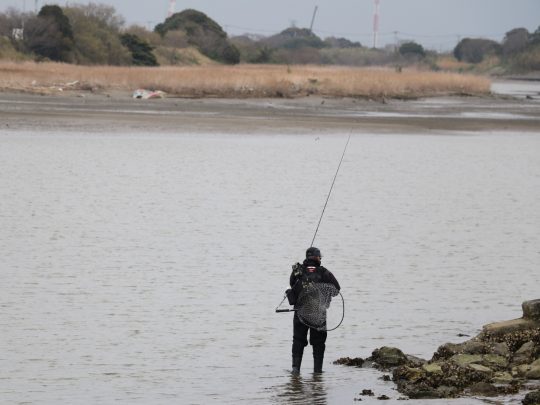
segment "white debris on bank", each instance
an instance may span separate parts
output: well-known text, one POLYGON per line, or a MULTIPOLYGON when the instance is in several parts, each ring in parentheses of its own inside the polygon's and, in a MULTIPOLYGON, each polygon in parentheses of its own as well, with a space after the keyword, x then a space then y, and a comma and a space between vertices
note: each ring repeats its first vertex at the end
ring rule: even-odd
POLYGON ((164 91, 157 90, 136 89, 133 94, 133 98, 138 99, 152 99, 163 98, 167 95, 164 91))

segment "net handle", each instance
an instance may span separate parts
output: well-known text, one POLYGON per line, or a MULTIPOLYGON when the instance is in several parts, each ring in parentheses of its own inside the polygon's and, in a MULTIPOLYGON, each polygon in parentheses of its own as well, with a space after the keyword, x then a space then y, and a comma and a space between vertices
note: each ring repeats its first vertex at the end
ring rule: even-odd
MULTIPOLYGON (((298 310, 296 309, 279 309, 279 308, 283 302, 287 299, 287 295, 285 294, 282 300, 278 305, 275 310, 276 313, 292 312, 296 312, 298 310)), ((297 280, 293 285, 290 289, 294 289, 297 284, 300 280, 301 279, 297 279, 297 280)))

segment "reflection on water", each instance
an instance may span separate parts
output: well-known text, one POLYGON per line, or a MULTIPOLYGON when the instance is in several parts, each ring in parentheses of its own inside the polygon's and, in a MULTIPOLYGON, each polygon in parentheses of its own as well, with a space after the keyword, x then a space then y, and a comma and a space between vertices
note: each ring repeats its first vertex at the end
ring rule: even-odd
POLYGON ((320 405, 324 405, 327 404, 327 397, 324 380, 324 374, 308 374, 304 373, 304 375, 296 376, 292 375, 287 383, 282 386, 275 387, 277 393, 274 399, 276 403, 299 404, 304 404, 308 403, 320 405))
POLYGON ((80 404, 116 402, 134 404, 270 403, 281 402, 341 404, 352 401, 362 389, 372 389, 377 396, 384 394, 397 401, 393 384, 379 380, 380 372, 367 369, 353 369, 331 364, 339 356, 367 357, 376 346, 398 346, 410 354, 429 357, 441 342, 460 341, 459 333, 474 335, 484 323, 521 316, 521 301, 538 297, 540 162, 539 134, 427 135, 357 135, 353 136, 315 243, 324 254, 323 263, 339 278, 345 300, 345 324, 329 334, 323 376, 312 376, 309 356, 299 379, 290 379, 292 316, 273 313, 288 283, 291 264, 301 259, 311 239, 347 136, 193 136, 169 135, 14 133, 0 131, 0 249, 2 253, 0 311, 0 398, 6 403, 80 404))

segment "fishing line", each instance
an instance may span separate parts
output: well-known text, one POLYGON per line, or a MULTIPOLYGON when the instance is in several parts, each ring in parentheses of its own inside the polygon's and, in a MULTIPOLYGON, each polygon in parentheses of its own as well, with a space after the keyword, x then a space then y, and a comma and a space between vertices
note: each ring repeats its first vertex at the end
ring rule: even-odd
POLYGON ((312 247, 316 237, 327 206, 328 202, 334 186, 337 177, 344 158, 346 151, 352 135, 352 129, 350 134, 349 132, 349 135, 345 146, 338 166, 334 177, 326 200, 319 220, 312 240, 310 247, 312 247))

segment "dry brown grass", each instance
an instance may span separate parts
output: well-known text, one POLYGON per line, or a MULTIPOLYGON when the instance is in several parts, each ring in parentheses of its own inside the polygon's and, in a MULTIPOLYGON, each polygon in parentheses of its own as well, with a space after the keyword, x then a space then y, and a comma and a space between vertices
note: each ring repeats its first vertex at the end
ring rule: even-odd
POLYGON ((459 61, 451 56, 444 56, 438 58, 436 63, 439 68, 446 71, 461 71, 470 70, 474 65, 464 62, 459 61))
POLYGON ((497 72, 501 67, 501 61, 499 57, 495 56, 486 56, 482 62, 474 64, 473 63, 461 62, 450 56, 442 56, 437 59, 436 64, 441 69, 448 72, 459 72, 457 73, 465 72, 479 74, 492 74, 497 72))
POLYGON ((0 62, 0 90, 47 92, 62 90, 129 91, 141 88, 162 90, 172 95, 188 97, 214 97, 235 98, 258 97, 297 97, 311 94, 340 97, 391 98, 411 98, 447 94, 484 94, 489 92, 491 82, 486 78, 472 75, 406 70, 400 73, 390 69, 306 66, 256 65, 182 67, 164 67, 154 68, 136 67, 80 66, 52 63, 26 63, 0 62))

